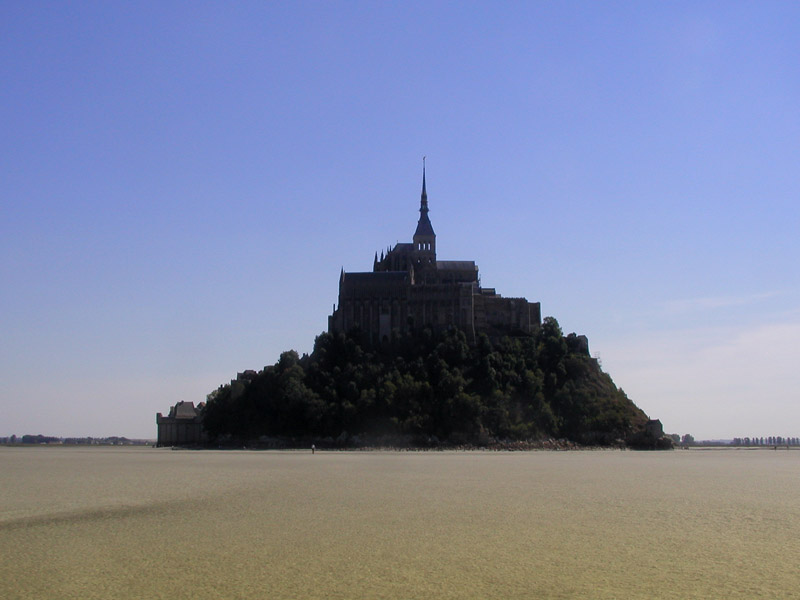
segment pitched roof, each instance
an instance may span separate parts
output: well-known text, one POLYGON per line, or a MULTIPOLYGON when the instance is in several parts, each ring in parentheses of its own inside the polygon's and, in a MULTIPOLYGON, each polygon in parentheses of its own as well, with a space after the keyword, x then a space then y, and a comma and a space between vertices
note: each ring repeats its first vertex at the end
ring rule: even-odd
POLYGON ((197 412, 194 406, 193 402, 181 401, 175 404, 173 417, 176 418, 189 419, 193 419, 197 416, 197 412))
POLYGON ((344 283, 373 283, 396 282, 400 282, 408 278, 408 274, 406 271, 380 271, 376 272, 344 272, 344 283))
POLYGON ((454 261, 450 260, 446 261, 440 261, 436 260, 436 266, 438 270, 469 270, 467 271, 477 270, 477 267, 474 261, 454 261))
POLYGON ((431 236, 435 235, 433 228, 428 216, 427 209, 421 214, 414 236, 431 236))

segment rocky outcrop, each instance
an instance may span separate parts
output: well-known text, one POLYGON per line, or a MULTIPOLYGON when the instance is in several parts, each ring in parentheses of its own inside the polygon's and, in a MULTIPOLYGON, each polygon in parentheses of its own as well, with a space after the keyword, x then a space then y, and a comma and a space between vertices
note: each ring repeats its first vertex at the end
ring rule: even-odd
POLYGON ((662 425, 660 421, 656 419, 648 421, 644 429, 630 436, 627 442, 628 447, 638 450, 671 450, 675 447, 672 439, 664 434, 662 425))

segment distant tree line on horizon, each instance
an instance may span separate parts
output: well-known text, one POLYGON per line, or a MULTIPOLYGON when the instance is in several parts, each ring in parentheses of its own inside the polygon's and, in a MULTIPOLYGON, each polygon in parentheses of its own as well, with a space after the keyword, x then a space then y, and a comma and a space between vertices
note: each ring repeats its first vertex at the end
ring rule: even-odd
POLYGON ((755 437, 733 438, 731 445, 740 446, 800 446, 800 438, 796 437, 769 436, 767 437, 755 437))
POLYGON ((75 445, 146 445, 152 443, 152 440, 136 439, 130 439, 125 437, 113 436, 100 438, 88 437, 65 437, 47 436, 40 434, 27 434, 20 436, 13 435, 6 437, 0 437, 0 444, 18 444, 33 445, 52 444, 75 445))
POLYGON ((556 319, 548 317, 533 335, 492 341, 483 334, 471 345, 462 331, 454 329, 437 334, 428 329, 405 335, 397 334, 378 347, 369 346, 356 330, 348 335, 323 333, 317 337, 312 354, 300 357, 294 350, 282 353, 277 363, 258 372, 250 371, 209 394, 203 410, 204 427, 212 440, 254 440, 266 437, 299 437, 340 441, 357 437, 405 436, 417 443, 483 443, 489 440, 522 440, 563 439, 586 444, 615 444, 644 429, 647 418, 589 355, 585 338, 572 334, 564 336, 556 319))
POLYGON ((696 441, 694 437, 690 434, 685 434, 681 436, 678 434, 668 434, 676 445, 687 446, 699 445, 700 446, 738 446, 754 447, 763 446, 767 447, 782 446, 800 446, 800 437, 786 437, 778 436, 756 437, 734 437, 731 441, 709 440, 704 440, 696 441))

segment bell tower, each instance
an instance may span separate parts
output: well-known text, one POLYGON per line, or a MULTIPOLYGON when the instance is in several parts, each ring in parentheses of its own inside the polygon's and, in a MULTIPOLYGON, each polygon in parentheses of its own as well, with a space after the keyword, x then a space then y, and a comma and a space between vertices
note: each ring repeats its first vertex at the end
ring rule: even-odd
POLYGON ((428 215, 429 210, 428 205, 426 189, 425 164, 425 159, 423 156, 423 176, 420 209, 420 217, 413 238, 413 246, 417 264, 435 264, 436 260, 436 237, 428 215))

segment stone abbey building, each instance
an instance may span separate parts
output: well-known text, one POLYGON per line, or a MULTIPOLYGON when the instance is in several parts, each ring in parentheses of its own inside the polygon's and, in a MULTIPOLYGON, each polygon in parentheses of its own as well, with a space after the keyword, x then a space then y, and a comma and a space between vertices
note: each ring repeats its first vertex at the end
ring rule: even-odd
POLYGON ((486 333, 490 338, 528 334, 541 323, 540 305, 521 298, 503 298, 494 289, 480 286, 477 266, 474 261, 437 261, 435 233, 428 215, 429 211, 426 190, 424 167, 419 220, 411 243, 398 243, 386 253, 375 254, 372 272, 340 272, 338 304, 329 318, 329 333, 346 332, 357 328, 373 345, 389 339, 393 332, 406 332, 425 327, 437 330, 455 327, 464 331, 473 343, 478 333, 486 333))

